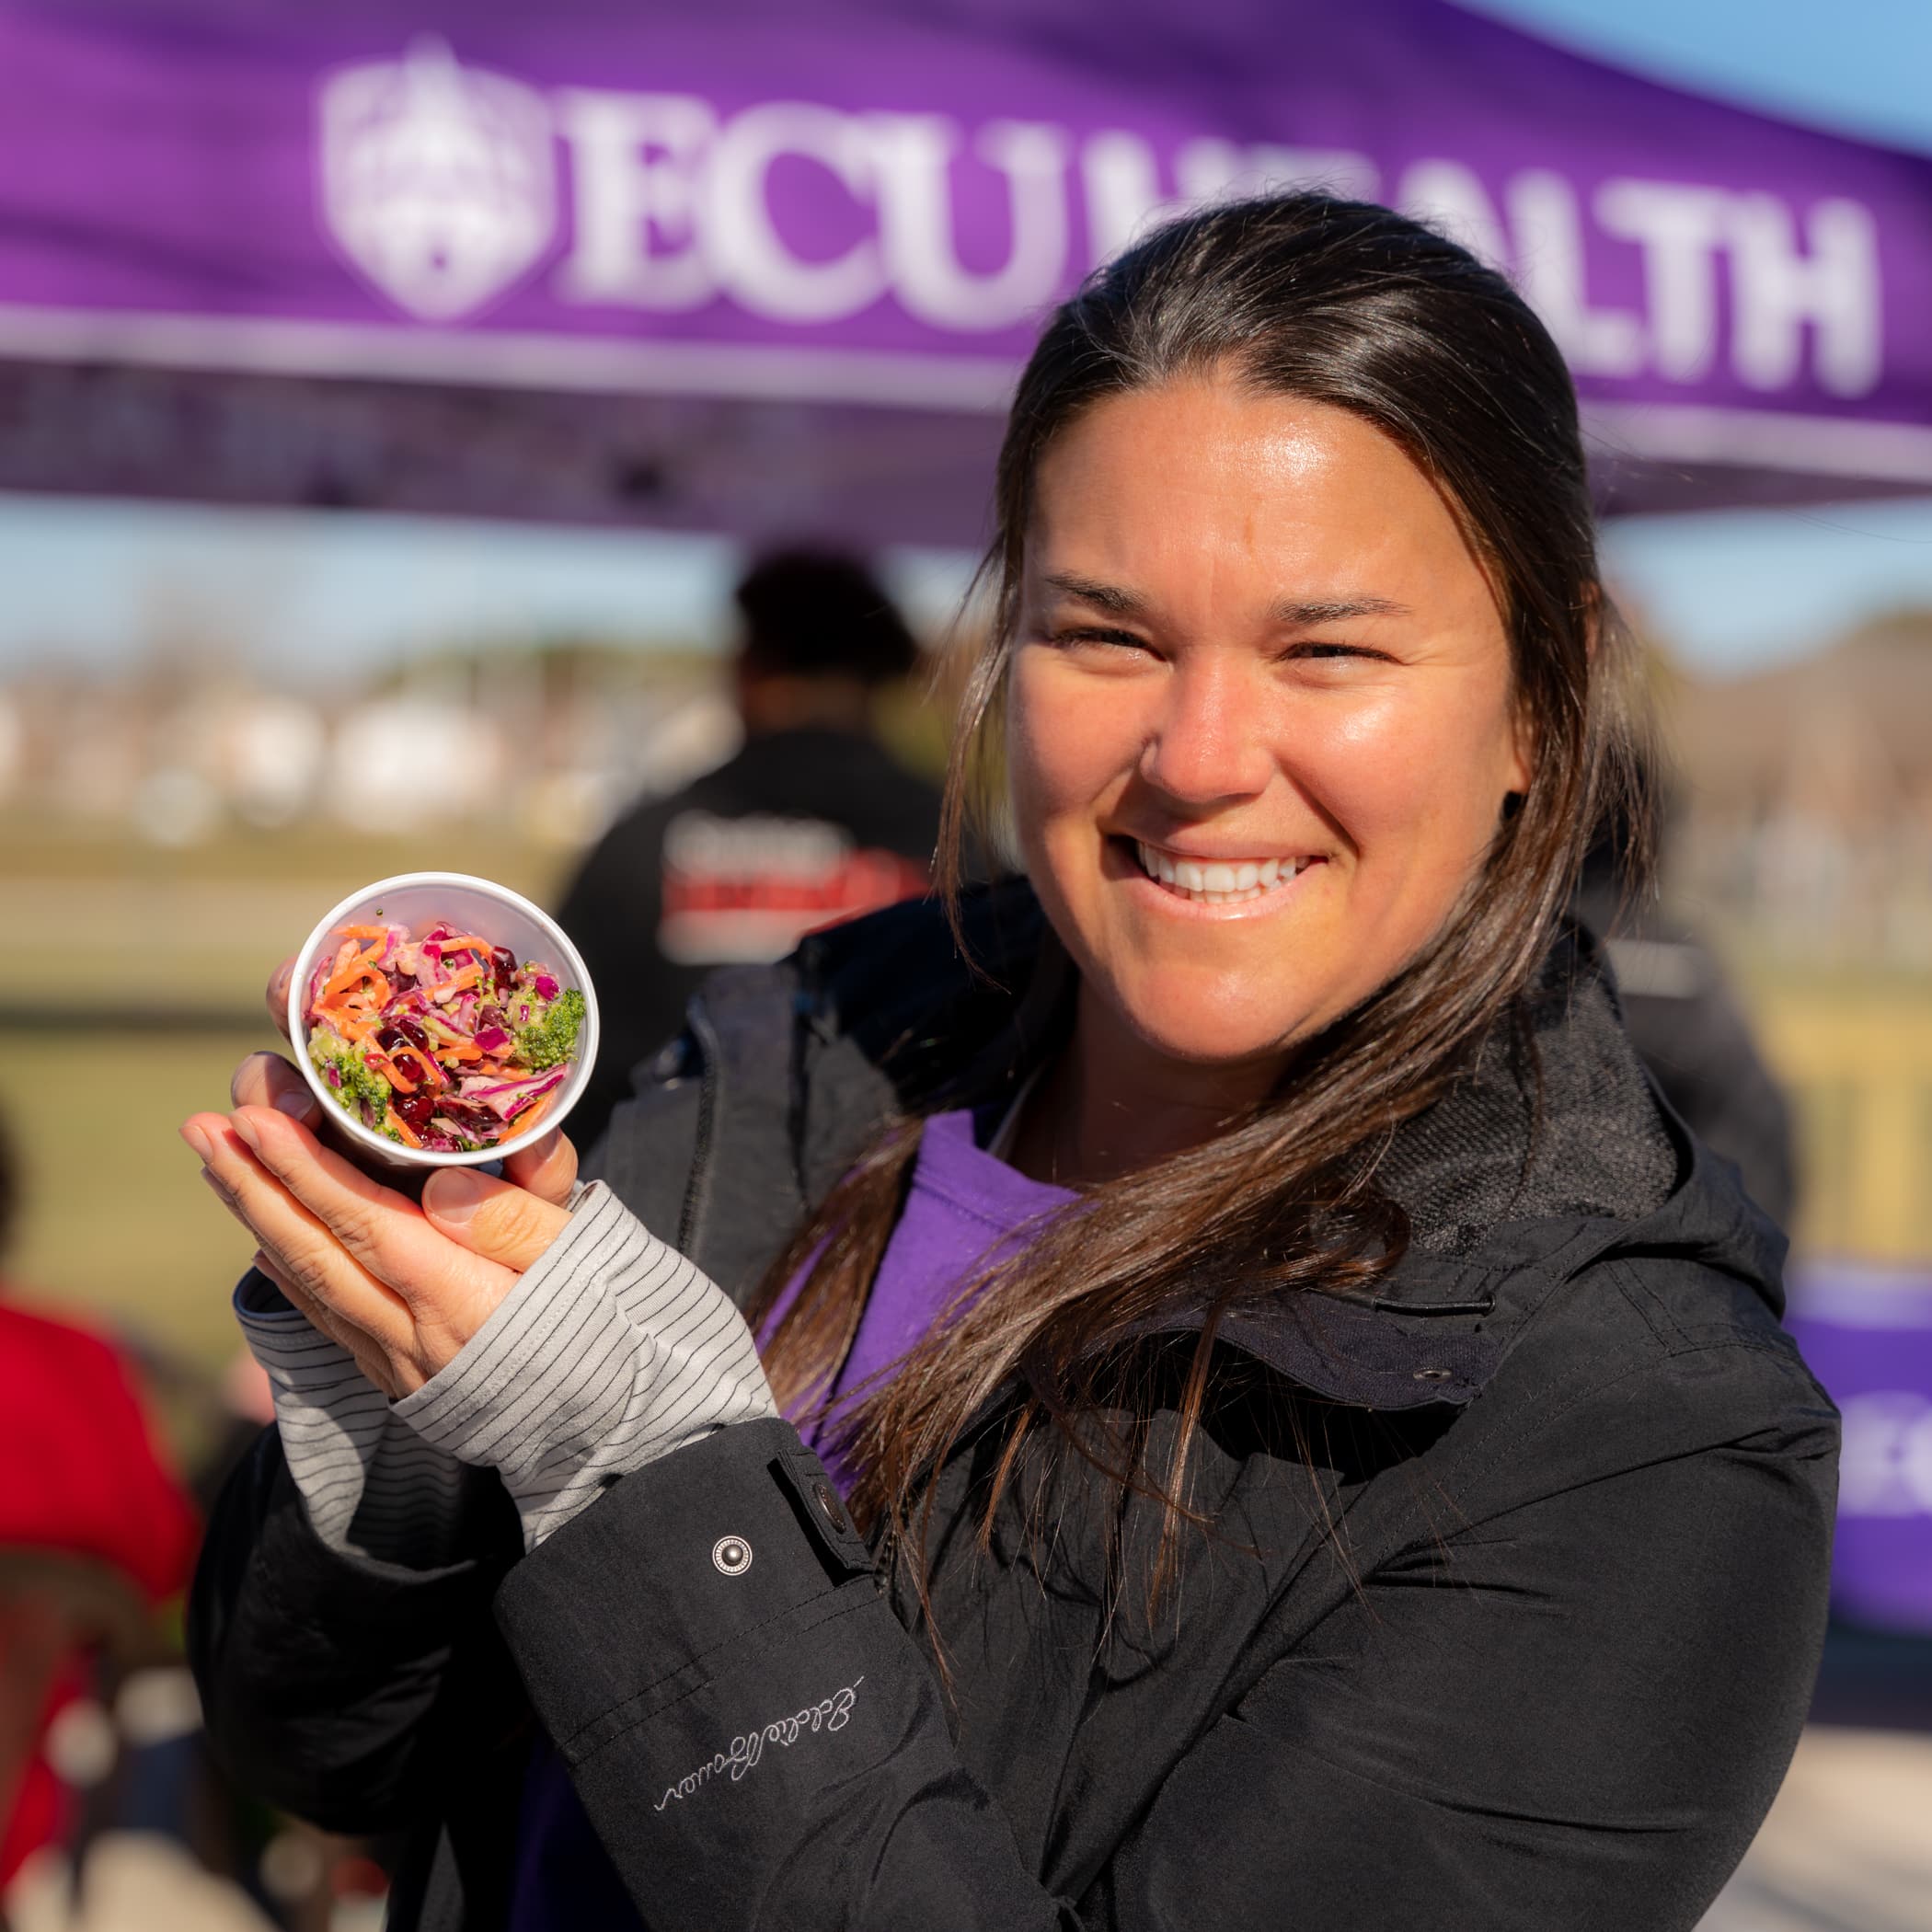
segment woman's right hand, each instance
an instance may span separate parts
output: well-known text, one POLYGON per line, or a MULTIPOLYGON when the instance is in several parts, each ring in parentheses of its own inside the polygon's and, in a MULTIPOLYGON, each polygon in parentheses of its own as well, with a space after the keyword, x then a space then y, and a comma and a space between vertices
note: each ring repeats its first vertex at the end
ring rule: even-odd
MULTIPOLYGON (((294 1064, 266 1051, 247 1056, 230 1081, 235 1115, 197 1114, 182 1129, 217 1195, 259 1242, 256 1263, 321 1331, 342 1342, 378 1386, 393 1396, 408 1393, 443 1366, 565 1223, 578 1167, 575 1149, 560 1130, 504 1158, 500 1181, 472 1168, 435 1169, 416 1202, 392 1184, 403 1175, 371 1176, 316 1138, 328 1130, 328 1115, 294 1064)), ((270 1011, 285 1027, 288 961, 269 983, 270 1011)))

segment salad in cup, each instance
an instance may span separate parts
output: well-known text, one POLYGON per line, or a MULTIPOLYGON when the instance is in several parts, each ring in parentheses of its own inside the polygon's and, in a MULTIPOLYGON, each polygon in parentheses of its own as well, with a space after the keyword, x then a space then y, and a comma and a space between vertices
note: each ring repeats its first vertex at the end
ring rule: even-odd
POLYGON ((297 961, 290 999, 291 1035, 313 1090, 339 1110, 354 1137, 407 1164, 462 1163, 492 1158, 558 1123, 581 1089, 594 1050, 595 1007, 580 961, 565 936, 535 908, 503 888, 456 875, 419 874, 370 888, 318 926, 297 961))

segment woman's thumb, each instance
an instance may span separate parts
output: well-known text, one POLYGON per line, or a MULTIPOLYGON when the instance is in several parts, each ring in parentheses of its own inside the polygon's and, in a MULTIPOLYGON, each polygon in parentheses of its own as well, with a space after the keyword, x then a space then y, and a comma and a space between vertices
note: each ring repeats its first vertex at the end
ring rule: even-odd
POLYGON ((479 1256, 521 1272, 533 1265, 571 1219, 569 1210, 543 1200, 518 1186, 465 1167, 437 1169, 422 1189, 421 1204, 426 1216, 441 1232, 479 1256))

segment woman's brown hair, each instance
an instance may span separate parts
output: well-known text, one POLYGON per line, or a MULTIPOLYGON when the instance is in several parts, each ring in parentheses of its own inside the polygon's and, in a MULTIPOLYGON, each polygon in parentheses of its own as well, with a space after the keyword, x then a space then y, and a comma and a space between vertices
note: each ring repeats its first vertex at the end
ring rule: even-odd
MULTIPOLYGON (((948 790, 940 877, 957 929, 962 841, 989 808, 1034 484, 1043 452, 1080 414, 1108 397, 1202 374, 1349 410, 1394 439, 1444 495, 1490 578, 1511 644, 1515 694, 1535 750, 1533 782, 1504 811, 1484 868, 1433 944, 1357 1008, 1301 1046, 1269 1100, 1203 1144, 1080 1192, 1077 1207, 1033 1230, 1021 1249, 979 1272, 892 1376, 842 1403, 835 1427, 858 1476, 854 1511, 918 1554, 920 1491, 996 1395, 1013 1397, 982 1524, 987 1529, 1024 1443, 1044 1435, 1163 1507, 1165 1528, 1150 1589, 1156 1593, 1189 1506, 1189 1454, 1207 1394, 1214 1336, 1234 1291, 1203 1288, 1238 1274, 1246 1295, 1358 1284, 1394 1265, 1409 1237, 1403 1211, 1376 1188, 1376 1165, 1395 1129, 1436 1101, 1490 1030, 1506 1022, 1551 939, 1593 827, 1615 810, 1634 831, 1638 868, 1644 860, 1641 713, 1630 643, 1602 592, 1574 393, 1559 351, 1506 279, 1428 227, 1381 208, 1313 194, 1282 194, 1215 208, 1170 222, 1101 271, 1052 316, 1019 382, 997 468, 997 534, 982 570, 995 589, 994 616, 966 684, 948 790), (1144 1466, 1143 1340, 1181 1313, 1199 1329, 1163 1467, 1144 1466)), ((801 1270, 805 1278, 769 1344, 766 1364, 781 1401, 795 1408, 829 1387, 847 1350, 903 1197, 921 1122, 891 1121, 771 1270, 760 1301, 766 1314, 801 1270)))

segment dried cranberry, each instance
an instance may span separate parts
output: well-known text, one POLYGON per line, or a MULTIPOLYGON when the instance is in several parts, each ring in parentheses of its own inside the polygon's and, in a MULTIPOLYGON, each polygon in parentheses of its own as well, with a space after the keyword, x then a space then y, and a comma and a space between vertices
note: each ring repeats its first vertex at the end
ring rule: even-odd
POLYGON ((427 1055, 430 1051, 430 1041, 427 1032, 418 1021, 407 1015, 397 1014, 392 1017, 391 1027, 407 1041, 427 1055))
POLYGON ((432 1095, 420 1091, 412 1095, 397 1097, 393 1104, 399 1118, 414 1132, 420 1135, 426 1133, 435 1112, 435 1102, 432 1095))
POLYGON ((517 962, 512 953, 505 947, 496 946, 491 949, 494 990, 500 997, 509 995, 517 967, 517 962))

